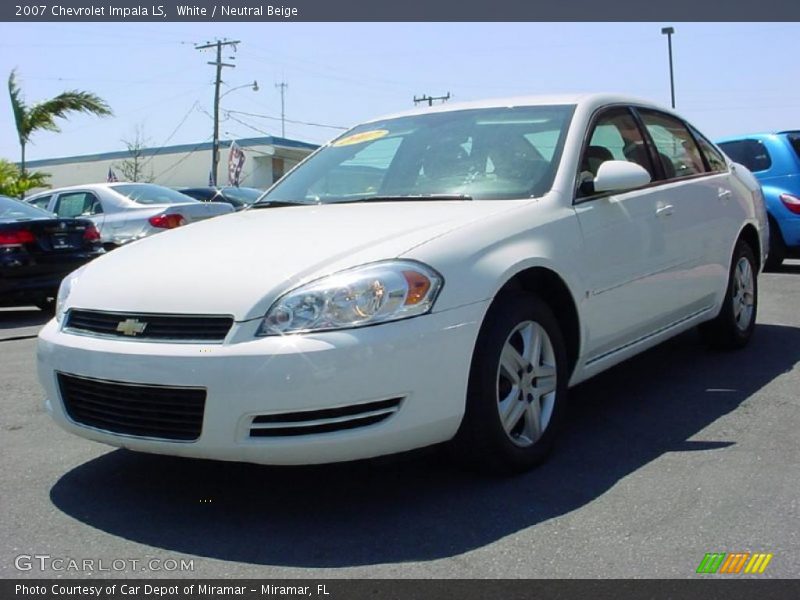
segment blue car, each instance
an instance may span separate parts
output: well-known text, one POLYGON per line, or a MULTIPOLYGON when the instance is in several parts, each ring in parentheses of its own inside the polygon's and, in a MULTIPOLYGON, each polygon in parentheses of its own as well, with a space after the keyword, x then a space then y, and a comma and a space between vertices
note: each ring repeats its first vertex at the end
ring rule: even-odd
POLYGON ((776 133, 766 133, 729 137, 717 141, 718 146, 733 160, 745 166, 756 176, 762 186, 769 218, 770 232, 770 242, 769 257, 765 264, 766 269, 773 270, 779 267, 785 258, 800 257, 800 131, 785 131, 776 133))

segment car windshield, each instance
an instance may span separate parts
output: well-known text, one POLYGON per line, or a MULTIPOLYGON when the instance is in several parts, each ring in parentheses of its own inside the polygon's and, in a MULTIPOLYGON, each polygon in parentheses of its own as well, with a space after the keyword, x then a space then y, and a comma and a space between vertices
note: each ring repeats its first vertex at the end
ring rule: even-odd
POLYGON ((464 110, 416 115, 374 122, 356 127, 323 148, 272 188, 255 206, 282 203, 304 204, 429 199, 508 199, 540 196, 550 189, 560 159, 566 133, 574 109, 573 105, 548 105, 464 110))
POLYGON ((113 190, 125 196, 136 203, 149 205, 158 204, 195 203, 197 200, 174 190, 161 186, 153 184, 133 183, 128 183, 111 186, 113 190))
POLYGON ((54 218, 54 215, 48 212, 31 205, 4 196, 0 196, 0 223, 5 223, 39 219, 43 219, 54 218))

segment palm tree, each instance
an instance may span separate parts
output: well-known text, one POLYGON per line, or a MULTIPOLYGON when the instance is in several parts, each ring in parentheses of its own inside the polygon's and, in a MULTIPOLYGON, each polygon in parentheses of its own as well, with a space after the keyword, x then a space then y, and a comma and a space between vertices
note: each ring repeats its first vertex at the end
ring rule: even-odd
POLYGON ((64 92, 51 99, 36 103, 31 106, 26 105, 16 81, 16 69, 9 74, 8 85, 9 93, 21 150, 20 172, 25 176, 25 149, 32 133, 39 130, 44 130, 56 132, 61 131, 55 122, 55 118, 65 118, 69 112, 81 112, 104 116, 113 114, 106 102, 93 93, 75 90, 64 92))
POLYGON ((29 171, 23 175, 17 164, 0 158, 0 195, 22 198, 26 192, 35 188, 50 187, 46 180, 51 176, 46 173, 35 171, 29 171))

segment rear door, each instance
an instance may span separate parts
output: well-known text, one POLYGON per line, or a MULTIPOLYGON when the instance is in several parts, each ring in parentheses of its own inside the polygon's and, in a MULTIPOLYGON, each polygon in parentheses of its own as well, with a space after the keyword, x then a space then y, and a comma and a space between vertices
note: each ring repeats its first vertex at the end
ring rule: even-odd
POLYGON ((681 308, 680 318, 687 318, 713 307, 720 292, 726 285, 733 241, 737 234, 735 230, 741 222, 734 197, 736 193, 732 187, 725 161, 701 135, 691 132, 688 125, 676 117, 656 110, 642 108, 637 111, 656 154, 659 185, 654 188, 654 193, 661 208, 659 215, 664 235, 668 266, 659 282, 664 294, 674 306, 681 308), (705 152, 699 147, 702 140, 705 152))
POLYGON ((98 196, 93 192, 86 190, 71 190, 58 194, 52 209, 60 218, 85 218, 90 220, 94 223, 104 240, 106 236, 104 235, 105 215, 102 204, 98 196))

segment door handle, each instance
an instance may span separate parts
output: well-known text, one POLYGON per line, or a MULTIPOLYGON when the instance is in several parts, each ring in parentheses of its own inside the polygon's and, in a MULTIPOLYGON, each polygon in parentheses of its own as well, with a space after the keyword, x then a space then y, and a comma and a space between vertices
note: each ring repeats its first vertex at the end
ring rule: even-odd
POLYGON ((662 217, 671 216, 674 211, 673 205, 666 205, 660 207, 656 209, 656 217, 662 217))
POLYGON ((718 191, 718 198, 723 201, 727 201, 732 195, 732 191, 722 188, 721 187, 718 191))

